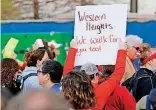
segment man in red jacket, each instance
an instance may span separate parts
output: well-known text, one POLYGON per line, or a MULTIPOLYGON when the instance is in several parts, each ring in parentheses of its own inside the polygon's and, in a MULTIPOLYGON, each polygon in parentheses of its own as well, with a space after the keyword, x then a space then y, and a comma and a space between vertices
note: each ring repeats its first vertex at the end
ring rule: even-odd
MULTIPOLYGON (((94 88, 94 91, 96 99, 96 104, 93 108, 89 108, 87 109, 96 110, 102 110, 108 99, 111 94, 114 90, 120 83, 120 82, 125 71, 126 52, 126 46, 122 44, 120 46, 120 50, 118 52, 116 63, 115 70, 108 80, 100 84, 96 83, 98 84, 93 84, 94 88)), ((76 45, 72 40, 71 45, 71 49, 69 51, 64 68, 64 78, 68 73, 68 72, 72 71, 74 67, 75 56, 77 51, 77 49, 76 45)), ((96 78, 95 76, 93 79, 96 78)), ((86 92, 88 91, 83 91, 86 92)), ((70 87, 69 85, 68 87, 70 87)))

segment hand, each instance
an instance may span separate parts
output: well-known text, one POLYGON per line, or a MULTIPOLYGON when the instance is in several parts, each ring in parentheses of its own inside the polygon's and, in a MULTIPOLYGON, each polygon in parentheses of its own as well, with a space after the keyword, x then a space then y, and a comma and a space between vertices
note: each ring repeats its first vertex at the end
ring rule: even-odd
POLYGON ((14 51, 12 58, 12 59, 16 60, 17 56, 17 55, 14 51))
POLYGON ((125 42, 120 42, 119 45, 119 49, 122 49, 127 50, 127 46, 125 42))
POLYGON ((77 49, 77 44, 75 40, 76 39, 72 39, 72 41, 70 43, 70 47, 73 48, 77 49))

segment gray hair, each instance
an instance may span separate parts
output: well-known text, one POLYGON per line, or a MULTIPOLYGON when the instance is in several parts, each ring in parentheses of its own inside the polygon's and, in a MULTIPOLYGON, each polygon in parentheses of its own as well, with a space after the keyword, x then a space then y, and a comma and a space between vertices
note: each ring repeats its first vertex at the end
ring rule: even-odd
POLYGON ((128 47, 132 47, 136 45, 137 44, 141 45, 143 43, 143 39, 136 35, 127 35, 126 40, 127 45, 128 47))
POLYGON ((48 90, 38 89, 34 89, 27 91, 28 92, 21 93, 12 99, 8 104, 7 110, 69 110, 69 107, 63 96, 64 95, 54 93, 49 90, 48 92, 48 90))

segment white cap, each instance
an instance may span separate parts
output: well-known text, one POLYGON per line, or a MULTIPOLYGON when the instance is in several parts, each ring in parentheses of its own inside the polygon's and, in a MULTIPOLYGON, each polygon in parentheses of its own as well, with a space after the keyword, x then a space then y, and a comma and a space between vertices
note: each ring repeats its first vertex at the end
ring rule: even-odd
POLYGON ((54 41, 50 41, 52 42, 48 42, 48 46, 52 45, 56 48, 58 48, 63 45, 61 44, 59 44, 54 41))
POLYGON ((43 39, 37 39, 35 43, 40 47, 44 47, 42 40, 43 39))

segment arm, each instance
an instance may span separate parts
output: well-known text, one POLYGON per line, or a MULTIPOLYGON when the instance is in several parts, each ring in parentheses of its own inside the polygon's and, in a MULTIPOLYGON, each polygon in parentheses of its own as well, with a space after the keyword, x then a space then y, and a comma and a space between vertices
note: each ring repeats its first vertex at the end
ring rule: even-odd
MULTIPOLYGON (((121 86, 122 88, 123 94, 122 92, 122 96, 121 100, 122 98, 121 102, 123 102, 124 110, 135 110, 136 108, 136 102, 134 98, 129 92, 127 89, 121 86)), ((120 91, 119 90, 119 92, 120 92, 120 91)))
POLYGON ((97 89, 95 91, 97 98, 98 96, 97 103, 98 104, 97 107, 98 105, 101 109, 103 106, 107 101, 110 95, 114 90, 117 85, 119 85, 120 81, 121 80, 125 70, 126 53, 126 50, 122 50, 124 49, 120 50, 119 49, 117 59, 116 61, 115 70, 114 72, 108 80, 99 85, 97 89))
POLYGON ((69 72, 73 70, 74 66, 75 58, 77 50, 78 49, 72 48, 70 48, 68 52, 68 54, 64 67, 63 76, 65 77, 68 73, 69 72))
POLYGON ((70 47, 71 47, 68 52, 68 54, 64 67, 63 73, 63 77, 65 77, 68 73, 69 72, 73 70, 74 66, 75 58, 77 50, 77 44, 74 39, 70 42, 70 47))

